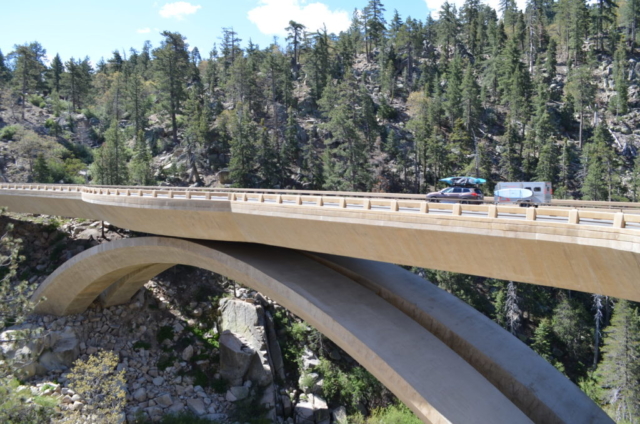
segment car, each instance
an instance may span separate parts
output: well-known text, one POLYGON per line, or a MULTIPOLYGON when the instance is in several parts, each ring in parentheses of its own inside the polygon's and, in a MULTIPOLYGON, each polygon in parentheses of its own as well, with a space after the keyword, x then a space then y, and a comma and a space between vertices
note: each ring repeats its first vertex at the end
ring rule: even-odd
POLYGON ((436 192, 431 192, 426 195, 426 200, 430 202, 479 203, 482 203, 484 199, 484 195, 481 189, 472 187, 464 187, 455 186, 451 187, 448 187, 436 192))

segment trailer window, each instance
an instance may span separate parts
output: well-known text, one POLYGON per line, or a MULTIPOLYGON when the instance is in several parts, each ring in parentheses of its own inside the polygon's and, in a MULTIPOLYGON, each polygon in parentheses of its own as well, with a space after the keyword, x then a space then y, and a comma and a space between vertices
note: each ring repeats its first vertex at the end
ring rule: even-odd
POLYGON ((540 192, 541 190, 541 188, 539 187, 535 187, 534 190, 534 192, 540 192))

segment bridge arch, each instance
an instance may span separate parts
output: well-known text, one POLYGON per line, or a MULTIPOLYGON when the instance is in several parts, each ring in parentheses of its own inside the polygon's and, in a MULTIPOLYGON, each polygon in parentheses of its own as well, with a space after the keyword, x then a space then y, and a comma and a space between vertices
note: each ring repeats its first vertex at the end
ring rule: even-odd
POLYGON ((357 360, 393 392, 426 423, 479 423, 496 422, 523 423, 612 422, 604 413, 567 379, 519 341, 463 302, 394 265, 363 260, 311 254, 280 248, 242 243, 208 242, 159 237, 144 237, 118 240, 89 249, 66 262, 45 280, 34 295, 34 299, 46 298, 38 305, 37 312, 61 315, 83 312, 99 295, 107 305, 125 302, 150 278, 177 264, 190 265, 219 273, 265 294, 314 326, 357 360))

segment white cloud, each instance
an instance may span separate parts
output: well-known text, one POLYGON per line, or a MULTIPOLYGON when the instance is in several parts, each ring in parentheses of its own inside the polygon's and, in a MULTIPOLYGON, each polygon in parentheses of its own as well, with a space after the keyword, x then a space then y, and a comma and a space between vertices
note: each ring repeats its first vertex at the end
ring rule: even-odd
MULTIPOLYGON (((435 19, 439 19, 439 13, 443 4, 447 1, 445 0, 425 0, 427 7, 431 12, 431 16, 435 19)), ((487 5, 488 5, 497 11, 499 17, 501 16, 500 7, 500 0, 486 0, 480 2, 487 5)), ((449 0, 449 3, 455 5, 458 10, 462 7, 466 0, 449 0)), ((516 3, 519 9, 523 11, 526 6, 526 0, 516 0, 516 3)))
POLYGON ((137 29, 137 33, 142 34, 150 33, 151 31, 151 29, 147 27, 148 28, 137 29))
POLYGON ((176 19, 181 20, 187 15, 193 14, 197 12, 202 6, 198 5, 193 5, 188 2, 180 1, 178 2, 165 4, 159 11, 159 13, 162 17, 167 18, 175 17, 176 19))
POLYGON ((321 29, 325 24, 328 32, 337 34, 341 31, 347 30, 350 25, 351 21, 350 13, 339 9, 333 11, 325 4, 318 2, 309 3, 305 0, 260 0, 260 5, 248 12, 248 19, 257 26, 263 34, 285 36, 286 34, 285 28, 289 26, 289 21, 292 20, 305 25, 307 31, 315 31, 321 29))

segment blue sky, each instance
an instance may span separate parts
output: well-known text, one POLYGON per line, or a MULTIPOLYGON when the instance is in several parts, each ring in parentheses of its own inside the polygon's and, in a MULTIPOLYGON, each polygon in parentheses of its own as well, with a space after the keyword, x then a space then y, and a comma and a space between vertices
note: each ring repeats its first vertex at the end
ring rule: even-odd
MULTIPOLYGON (((263 48, 272 42, 274 36, 278 36, 280 44, 284 43, 284 28, 291 19, 301 22, 311 29, 315 29, 325 23, 329 31, 337 32, 348 27, 353 10, 366 6, 368 0, 187 0, 183 1, 127 0, 96 1, 92 0, 4 0, 2 6, 2 27, 0 31, 0 50, 6 55, 12 50, 14 45, 35 41, 41 42, 50 60, 57 52, 65 62, 71 57, 82 58, 88 54, 94 64, 102 57, 109 58, 113 50, 129 51, 130 46, 140 50, 145 40, 150 40, 155 48, 159 43, 161 30, 177 31, 186 36, 190 46, 197 46, 203 57, 207 56, 214 42, 218 42, 223 27, 233 27, 238 33, 244 47, 250 38, 263 48)), ((438 9, 444 0, 402 0, 391 2, 382 1, 386 8, 387 19, 391 18, 394 9, 398 9, 402 17, 410 16, 424 20, 429 12, 429 6, 438 9)))

